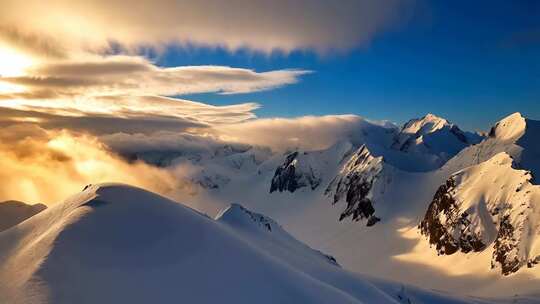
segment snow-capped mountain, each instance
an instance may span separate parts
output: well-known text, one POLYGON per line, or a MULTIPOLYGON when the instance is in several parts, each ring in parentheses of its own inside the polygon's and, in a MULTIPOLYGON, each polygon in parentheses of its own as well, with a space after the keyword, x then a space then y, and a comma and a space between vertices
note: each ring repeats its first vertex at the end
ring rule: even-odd
POLYGON ((439 253, 448 255, 460 251, 465 253, 489 250, 493 252, 491 265, 494 269, 500 267, 502 273, 506 275, 517 271, 524 266, 532 267, 540 261, 540 252, 536 245, 540 236, 539 206, 540 202, 540 187, 534 184, 534 174, 540 162, 539 145, 537 139, 540 135, 539 122, 525 119, 518 112, 498 122, 491 130, 488 138, 479 144, 466 149, 449 162, 443 169, 452 170, 462 166, 466 168, 452 175, 437 191, 420 226, 422 232, 436 248, 439 253))
POLYGON ((462 131, 458 126, 451 123, 444 119, 432 114, 428 114, 421 118, 411 120, 404 124, 399 133, 395 136, 391 147, 397 150, 414 154, 426 155, 430 155, 437 158, 429 160, 433 162, 431 169, 442 166, 446 161, 471 144, 475 144, 481 141, 482 137, 478 134, 462 131))
POLYGON ((6 201, 4 202, 0 202, 0 232, 5 230, 20 223, 38 213, 46 209, 46 206, 42 204, 38 204, 30 205, 22 202, 16 201, 6 201))
POLYGON ((488 160, 495 155, 501 152, 505 152, 513 158, 517 166, 536 172, 540 170, 540 144, 537 138, 540 133, 540 122, 524 118, 520 113, 514 113, 495 124, 491 129, 487 138, 480 143, 463 150, 446 164, 444 169, 448 171, 457 171, 468 166, 475 165, 488 160))
POLYGON ((451 303, 479 303, 479 299, 454 297, 401 284, 372 279, 345 271, 331 258, 302 244, 287 233, 273 220, 235 205, 222 212, 215 220, 175 202, 143 190, 121 185, 98 185, 89 187, 79 194, 40 213, 0 234, 0 303, 175 303, 179 301, 191 303, 451 303))

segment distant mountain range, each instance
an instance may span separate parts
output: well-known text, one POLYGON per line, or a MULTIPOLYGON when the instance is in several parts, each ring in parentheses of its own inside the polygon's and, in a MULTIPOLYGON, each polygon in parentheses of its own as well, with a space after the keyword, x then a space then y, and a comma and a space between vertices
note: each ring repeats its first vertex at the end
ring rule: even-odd
MULTIPOLYGON (((506 285, 515 294, 535 294, 534 286, 523 284, 518 274, 540 279, 540 189, 535 178, 540 172, 540 123, 515 113, 496 123, 488 134, 466 132, 444 119, 431 114, 405 123, 401 128, 365 122, 359 136, 343 139, 322 150, 310 151, 292 148, 284 153, 266 147, 230 144, 191 151, 157 151, 124 154, 126 158, 164 167, 183 164, 191 168, 184 176, 192 202, 223 210, 213 219, 142 190, 116 185, 93 186, 64 203, 43 211, 41 207, 22 207, 0 234, 0 247, 15 255, 0 255, 0 281, 15 275, 13 285, 0 290, 0 297, 40 297, 40 283, 50 287, 49 303, 71 303, 83 290, 93 302, 100 302, 105 294, 114 294, 120 302, 140 303, 150 299, 132 288, 137 284, 143 284, 147 293, 158 294, 160 281, 169 289, 154 299, 166 299, 180 291, 201 302, 247 303, 247 299, 256 299, 257 303, 275 303, 270 295, 282 288, 283 303, 358 303, 362 302, 393 303, 488 303, 506 299, 453 298, 437 293, 349 273, 341 268, 417 284, 433 279, 427 286, 446 287, 444 281, 418 268, 415 278, 408 275, 412 266, 398 259, 407 259, 425 267, 438 267, 444 271, 490 278, 479 295, 499 291, 507 296, 506 285), (113 288, 97 279, 104 275, 119 283, 113 288), (231 291, 246 282, 246 295, 231 291), (81 271, 86 275, 76 280, 67 279, 81 271), (219 295, 205 292, 206 288, 220 290, 219 295), (267 216, 277 219, 283 226, 267 216)), ((476 294, 473 285, 452 289, 476 294)), ((539 297, 513 298, 536 304, 539 297)), ((0 218, 6 205, 0 204, 0 218)))
MULTIPOLYGON (((241 146, 237 147, 225 146, 203 154, 174 157, 174 161, 189 161, 201 169, 191 176, 191 182, 202 188, 216 190, 223 188, 250 187, 247 181, 270 180, 267 189, 270 193, 283 192, 314 191, 341 211, 337 221, 348 219, 363 221, 370 227, 386 217, 377 211, 392 203, 384 193, 393 188, 403 191, 431 192, 432 201, 426 201, 418 224, 421 231, 439 254, 452 254, 458 251, 466 253, 490 250, 494 252, 490 267, 497 268, 504 274, 509 274, 525 266, 534 267, 540 259, 534 246, 536 237, 540 234, 540 222, 536 224, 536 202, 540 203, 533 177, 540 168, 540 122, 526 119, 517 112, 495 124, 487 136, 460 130, 458 126, 432 114, 409 121, 399 128, 368 123, 364 124, 363 137, 340 141, 327 149, 316 151, 296 150, 280 155, 262 147, 241 146), (425 177, 408 189, 404 189, 400 175, 420 174, 425 177)), ((153 159, 139 155, 143 160, 152 163, 153 159)), ((404 197, 414 196, 403 193, 404 197)), ((292 194, 291 200, 298 199, 292 194)))

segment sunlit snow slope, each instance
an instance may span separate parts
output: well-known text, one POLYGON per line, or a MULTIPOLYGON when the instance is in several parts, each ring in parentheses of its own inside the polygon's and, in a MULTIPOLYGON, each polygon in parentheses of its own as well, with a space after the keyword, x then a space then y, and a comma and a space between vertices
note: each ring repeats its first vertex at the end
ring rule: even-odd
POLYGON ((333 259, 298 242, 271 219, 233 204, 215 220, 177 203, 143 190, 123 185, 101 185, 89 187, 81 193, 38 214, 0 234, 0 303, 329 303, 472 303, 471 300, 455 298, 398 284, 368 279, 348 272, 339 267, 333 259))

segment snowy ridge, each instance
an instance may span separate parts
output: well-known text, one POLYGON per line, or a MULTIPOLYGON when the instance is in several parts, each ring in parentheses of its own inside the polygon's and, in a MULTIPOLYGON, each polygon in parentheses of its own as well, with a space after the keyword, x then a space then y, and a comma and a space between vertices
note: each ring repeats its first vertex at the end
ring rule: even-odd
POLYGON ((306 187, 313 190, 320 186, 323 182, 327 182, 327 178, 326 173, 333 170, 335 166, 339 164, 341 160, 349 154, 353 148, 352 144, 348 141, 340 142, 325 150, 319 151, 306 151, 304 152, 296 151, 286 155, 284 162, 276 168, 270 187, 270 193, 276 191, 283 192, 285 191, 294 192, 301 188, 306 187))
POLYGON ((537 218, 540 213, 540 187, 531 184, 532 176, 529 171, 518 170, 513 167, 513 159, 503 151, 487 161, 454 174, 437 192, 420 226, 422 233, 429 237, 429 241, 436 246, 440 254, 452 254, 459 250, 465 253, 472 251, 481 251, 493 245, 492 267, 501 267, 502 274, 510 274, 525 265, 531 267, 540 261, 540 242, 540 223, 537 218))
MULTIPOLYGON (((329 262, 315 251, 291 238, 268 231, 266 239, 260 239, 262 229, 239 229, 237 219, 246 213, 252 222, 251 216, 236 205, 223 213, 217 221, 174 202, 144 190, 122 185, 96 185, 59 204, 0 234, 0 303, 175 303, 179 301, 190 303, 253 303, 254 299, 259 303, 407 303, 415 302, 450 303, 475 303, 472 299, 458 298, 390 282, 369 279, 346 271, 329 262)), ((265 218, 264 222, 275 223, 265 218)))
POLYGON ((488 160, 500 152, 505 152, 513 158, 518 167, 530 170, 534 173, 540 169, 540 144, 537 139, 540 134, 540 122, 532 120, 526 119, 519 113, 515 113, 498 122, 492 127, 488 137, 478 144, 467 148, 463 150, 446 164, 442 169, 448 171, 458 171, 469 166, 478 164, 488 160))
POLYGON ((6 201, 4 202, 0 202, 0 232, 18 224, 23 221, 46 209, 46 206, 42 204, 29 205, 22 202, 16 201, 6 201))
POLYGON ((332 204, 334 205, 343 201, 346 203, 346 208, 341 214, 339 220, 349 217, 357 221, 363 219, 367 219, 367 226, 372 226, 381 219, 374 215, 375 211, 373 197, 373 190, 374 185, 382 175, 383 167, 383 157, 373 157, 366 146, 363 145, 353 154, 345 164, 339 173, 332 181, 326 189, 325 194, 332 197, 332 204))
POLYGON ((494 138, 501 141, 512 141, 514 142, 521 137, 525 133, 526 127, 526 121, 524 117, 519 113, 514 113, 499 121, 496 125, 492 127, 489 133, 489 137, 494 138))
POLYGON ((275 221, 270 218, 258 213, 253 212, 245 208, 239 204, 234 203, 227 208, 222 210, 218 214, 215 219, 218 221, 229 223, 233 223, 236 225, 240 225, 244 227, 257 227, 270 232, 274 230, 275 231, 279 229, 283 233, 283 229, 275 221))
POLYGON ((221 211, 216 217, 216 221, 223 223, 232 228, 237 232, 248 238, 251 242, 255 242, 269 252, 276 253, 282 257, 288 257, 289 260, 292 257, 306 259, 314 259, 318 262, 328 262, 333 265, 339 266, 335 258, 331 256, 310 248, 297 240, 286 231, 276 222, 272 219, 264 215, 249 210, 238 204, 231 204, 231 206, 221 211), (300 252, 306 256, 299 257, 300 252))

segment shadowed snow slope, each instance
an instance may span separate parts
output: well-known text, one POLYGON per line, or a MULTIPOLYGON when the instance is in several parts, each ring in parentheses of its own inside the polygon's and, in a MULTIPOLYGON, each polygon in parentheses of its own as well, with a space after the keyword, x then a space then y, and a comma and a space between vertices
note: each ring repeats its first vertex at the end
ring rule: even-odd
POLYGON ((369 279, 344 271, 331 258, 300 243, 287 233, 273 220, 235 205, 222 212, 217 221, 177 203, 143 190, 123 185, 90 186, 81 193, 0 234, 0 303, 262 303, 471 303, 467 301, 397 284, 369 279))
POLYGON ((19 223, 46 209, 46 206, 42 204, 29 205, 21 202, 15 201, 6 201, 4 202, 0 202, 0 232, 18 224, 19 223))

